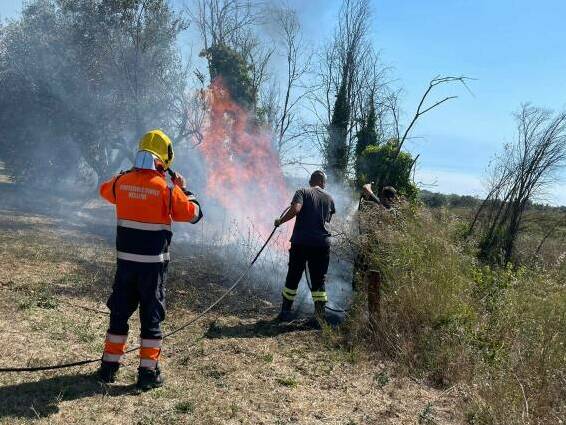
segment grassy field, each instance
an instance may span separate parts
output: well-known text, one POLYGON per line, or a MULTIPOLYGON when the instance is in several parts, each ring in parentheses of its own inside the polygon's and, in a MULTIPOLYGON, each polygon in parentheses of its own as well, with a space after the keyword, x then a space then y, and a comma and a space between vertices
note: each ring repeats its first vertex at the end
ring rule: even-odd
MULTIPOLYGON (((277 308, 251 291, 241 289, 201 322, 165 341, 162 366, 167 382, 164 388, 138 394, 134 387, 137 365, 136 355, 129 355, 116 384, 106 386, 98 383, 93 375, 96 365, 53 372, 0 375, 0 423, 13 424, 37 423, 190 424, 463 424, 462 395, 458 387, 435 389, 408 374, 398 375, 394 363, 367 357, 362 351, 338 348, 331 333, 314 330, 301 321, 288 325, 280 325, 273 321, 277 308)), ((63 218, 32 212, 24 213, 6 209, 0 211, 0 244, 3 262, 0 272, 0 331, 5 341, 0 347, 0 366, 42 365, 99 356, 107 324, 105 301, 109 293, 114 269, 113 226, 79 226, 63 218), (81 307, 86 307, 103 312, 87 311, 81 307)), ((165 324, 166 331, 191 319, 221 293, 231 276, 189 247, 175 245, 172 251, 184 260, 172 262, 168 293, 169 312, 165 324)), ((138 319, 134 317, 129 344, 136 344, 138 319)))

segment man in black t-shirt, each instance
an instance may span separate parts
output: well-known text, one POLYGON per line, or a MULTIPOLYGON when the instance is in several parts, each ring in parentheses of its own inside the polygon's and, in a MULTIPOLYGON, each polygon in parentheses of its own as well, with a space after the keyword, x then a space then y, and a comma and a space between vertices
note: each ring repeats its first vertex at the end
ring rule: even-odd
POLYGON ((281 312, 278 317, 283 321, 288 321, 292 319, 291 308, 297 293, 297 288, 307 265, 311 283, 311 293, 315 306, 316 316, 320 321, 324 320, 324 315, 327 296, 325 289, 325 282, 329 264, 330 238, 329 224, 332 216, 335 212, 335 206, 332 196, 324 190, 326 183, 326 174, 321 171, 315 171, 311 176, 309 181, 310 187, 297 190, 291 203, 291 207, 282 218, 275 221, 275 226, 281 225, 296 216, 296 220, 291 239, 291 245, 288 272, 285 285, 282 292, 283 300, 281 312))

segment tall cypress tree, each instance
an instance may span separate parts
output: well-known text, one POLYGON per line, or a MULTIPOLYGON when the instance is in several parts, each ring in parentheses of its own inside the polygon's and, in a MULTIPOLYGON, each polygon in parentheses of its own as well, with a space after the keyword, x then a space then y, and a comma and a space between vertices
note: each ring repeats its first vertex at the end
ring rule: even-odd
POLYGON ((347 96, 347 75, 345 72, 336 99, 330 126, 328 130, 329 134, 326 149, 326 160, 327 170, 331 176, 338 180, 343 180, 346 174, 348 163, 348 155, 349 157, 347 138, 347 129, 351 114, 350 107, 347 96))
POLYGON ((376 128, 377 120, 374 102, 372 96, 369 103, 369 109, 367 117, 363 121, 360 129, 356 135, 355 164, 356 178, 359 184, 363 184, 362 180, 364 180, 363 171, 364 166, 363 162, 365 161, 363 154, 364 150, 369 146, 378 144, 378 137, 376 128))

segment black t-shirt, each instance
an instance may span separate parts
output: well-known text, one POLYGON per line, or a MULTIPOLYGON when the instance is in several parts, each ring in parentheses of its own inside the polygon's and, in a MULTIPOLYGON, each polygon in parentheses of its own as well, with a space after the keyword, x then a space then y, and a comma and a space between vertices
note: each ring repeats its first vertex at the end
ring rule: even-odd
POLYGON ((310 246, 330 246, 330 236, 329 223, 333 214, 335 213, 335 207, 333 199, 329 193, 317 186, 297 190, 292 200, 292 204, 298 203, 302 204, 301 210, 297 216, 296 221, 291 238, 291 243, 310 246))

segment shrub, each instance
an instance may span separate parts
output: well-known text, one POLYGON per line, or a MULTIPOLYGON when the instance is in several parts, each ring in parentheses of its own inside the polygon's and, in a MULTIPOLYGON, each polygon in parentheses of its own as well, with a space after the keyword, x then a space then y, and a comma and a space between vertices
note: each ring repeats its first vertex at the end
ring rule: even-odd
POLYGON ((359 158, 357 169, 359 184, 364 184, 372 181, 379 182, 380 186, 394 186, 400 194, 405 196, 410 199, 415 200, 418 194, 418 189, 411 179, 411 171, 414 164, 414 160, 408 152, 401 151, 397 157, 397 145, 395 140, 379 145, 370 145, 366 147, 359 158))
POLYGON ((381 314, 378 327, 371 331, 365 306, 366 296, 362 286, 345 331, 350 344, 362 343, 372 351, 394 358, 407 373, 425 378, 433 385, 444 387, 457 383, 467 383, 475 396, 468 407, 469 423, 516 423, 527 420, 531 423, 548 423, 566 415, 566 336, 566 293, 561 262, 555 269, 542 271, 521 267, 493 268, 480 265, 471 252, 457 240, 461 222, 448 215, 434 215, 426 209, 405 203, 393 213, 380 209, 364 212, 361 218, 364 232, 357 244, 367 267, 379 271, 382 279, 381 314))

